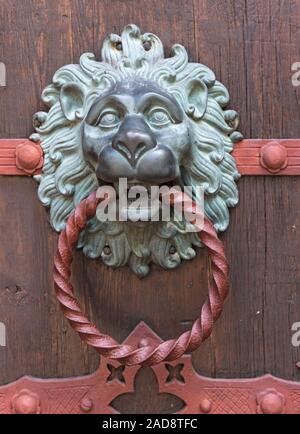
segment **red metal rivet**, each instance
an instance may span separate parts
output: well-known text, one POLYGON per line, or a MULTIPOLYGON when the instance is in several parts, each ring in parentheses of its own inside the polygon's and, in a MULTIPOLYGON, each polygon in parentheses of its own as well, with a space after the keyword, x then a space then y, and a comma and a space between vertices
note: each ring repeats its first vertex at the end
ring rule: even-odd
POLYGON ((212 409, 212 405, 211 401, 205 398, 201 400, 200 403, 199 408, 200 406, 200 411, 204 413, 210 413, 211 409, 212 409))
POLYGON ((287 166, 287 151, 285 146, 275 141, 273 141, 268 143, 261 148, 260 154, 261 156, 260 161, 262 166, 272 173, 276 173, 283 169, 287 166))
POLYGON ((14 396, 11 401, 12 406, 14 413, 19 414, 36 414, 40 413, 40 401, 38 395, 30 392, 31 391, 26 390, 22 390, 22 391, 15 395, 14 396))
POLYGON ((29 174, 31 174, 37 169, 41 168, 43 164, 43 153, 41 148, 38 144, 30 143, 24 143, 17 146, 16 151, 16 166, 21 170, 29 174))
POLYGON ((258 395, 258 412, 265 414, 279 414, 283 413, 285 401, 284 396, 279 393, 275 390, 267 390, 258 395))
POLYGON ((149 340, 147 338, 143 338, 139 341, 138 346, 139 348, 148 346, 149 344, 150 346, 149 340))
POLYGON ((89 398, 86 397, 82 399, 80 403, 80 409, 84 412, 90 412, 92 410, 93 406, 93 401, 89 398))

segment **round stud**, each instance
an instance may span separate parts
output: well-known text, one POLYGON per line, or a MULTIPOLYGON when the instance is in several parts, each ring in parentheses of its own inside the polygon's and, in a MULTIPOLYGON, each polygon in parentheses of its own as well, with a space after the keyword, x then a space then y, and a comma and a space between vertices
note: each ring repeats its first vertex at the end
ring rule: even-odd
POLYGON ((139 348, 148 346, 149 344, 150 346, 150 343, 148 339, 147 338, 143 338, 139 341, 138 346, 139 348))
POLYGON ((38 169, 42 167, 43 163, 43 152, 41 148, 38 144, 34 144, 33 142, 27 142, 17 146, 16 151, 16 164, 17 168, 21 170, 30 175, 34 173, 38 169))
POLYGON ((287 152, 286 147, 279 143, 274 141, 275 142, 270 142, 265 145, 261 148, 260 157, 261 155, 260 161, 262 166, 272 173, 276 173, 283 169, 287 166, 287 152))
POLYGON ((210 400, 205 398, 201 400, 199 406, 201 412, 206 414, 211 412, 212 408, 212 404, 210 400))
POLYGON ((92 399, 86 397, 82 399, 80 403, 80 409, 84 412, 88 413, 89 412, 93 409, 93 403, 92 399))
POLYGON ((276 390, 270 389, 259 394, 257 398, 258 406, 258 411, 259 413, 268 414, 282 414, 284 411, 285 400, 282 394, 278 393, 276 390))
POLYGON ((31 393, 30 391, 26 390, 22 390, 12 398, 11 402, 14 413, 19 414, 39 414, 40 412, 40 400, 37 394, 31 393))

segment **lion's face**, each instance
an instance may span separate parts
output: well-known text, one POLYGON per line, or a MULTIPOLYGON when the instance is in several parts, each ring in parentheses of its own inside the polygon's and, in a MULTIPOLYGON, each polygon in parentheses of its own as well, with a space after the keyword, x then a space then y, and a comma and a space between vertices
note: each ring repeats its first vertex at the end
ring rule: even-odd
POLYGON ((190 144, 188 122, 182 109, 174 97, 153 83, 144 80, 132 81, 126 82, 119 82, 103 95, 99 96, 93 103, 84 121, 83 127, 82 140, 85 159, 91 164, 99 180, 104 183, 118 183, 120 178, 127 178, 129 184, 158 185, 173 181, 180 176, 180 166, 184 157, 188 152, 190 144))
MULTIPOLYGON (((43 91, 43 100, 49 107, 49 112, 38 112, 34 118, 36 133, 31 139, 40 141, 44 154, 43 172, 37 179, 40 183, 38 193, 43 204, 49 207, 52 226, 59 232, 64 228, 67 218, 78 203, 103 184, 116 184, 120 178, 126 178, 129 184, 147 186, 173 184, 181 186, 198 187, 204 192, 204 208, 206 216, 213 222, 217 231, 224 231, 229 223, 229 208, 238 203, 238 193, 235 181, 239 178, 235 162, 230 154, 234 145, 242 136, 237 132, 238 118, 236 111, 226 109, 229 99, 228 91, 215 77, 213 72, 206 66, 198 63, 189 63, 185 48, 177 44, 173 46, 171 57, 165 57, 162 44, 158 37, 148 33, 143 35, 135 24, 125 27, 121 35, 111 35, 104 41, 101 61, 95 60, 95 56, 89 53, 82 54, 79 65, 66 65, 55 73, 52 84, 43 91)), ((105 264, 116 267, 128 264, 135 273, 142 277, 148 274, 151 261, 165 268, 175 268, 184 260, 192 259, 196 254, 194 247, 200 245, 197 235, 186 230, 185 226, 173 218, 170 222, 158 221, 141 225, 119 220, 114 222, 102 222, 94 218, 82 234, 79 244, 85 254, 92 258, 101 257, 105 264)), ((199 202, 200 198, 195 194, 192 199, 199 202)))

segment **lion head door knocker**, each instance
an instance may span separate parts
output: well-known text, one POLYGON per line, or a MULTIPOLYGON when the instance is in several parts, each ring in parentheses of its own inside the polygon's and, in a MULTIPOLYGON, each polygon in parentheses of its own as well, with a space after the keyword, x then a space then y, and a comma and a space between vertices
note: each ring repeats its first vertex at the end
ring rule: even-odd
MULTIPOLYGON (((236 111, 225 109, 229 101, 229 94, 210 69, 202 64, 189 62, 186 50, 179 44, 173 46, 171 57, 165 59, 162 42, 152 33, 141 34, 137 25, 127 25, 120 36, 113 34, 105 39, 102 50, 102 61, 97 61, 92 53, 81 55, 80 63, 64 66, 55 73, 52 84, 44 90, 42 98, 49 108, 49 112, 37 112, 34 117, 35 134, 30 138, 40 142, 44 153, 44 164, 42 174, 36 177, 39 182, 38 195, 43 204, 49 207, 52 226, 60 235, 54 275, 56 293, 65 315, 84 341, 93 346, 103 355, 116 359, 125 364, 151 364, 180 357, 184 352, 194 350, 211 333, 212 325, 220 314, 228 288, 228 268, 222 244, 218 239, 216 232, 225 231, 229 223, 229 209, 239 202, 236 181, 239 177, 234 158, 230 155, 234 143, 243 138, 237 130, 238 118, 236 111), (84 254, 91 258, 100 258, 108 266, 119 267, 127 264, 139 277, 149 274, 151 261, 167 269, 176 268, 183 259, 190 260, 196 255, 194 246, 207 246, 212 267, 208 298, 191 330, 182 334, 179 338, 166 341, 156 347, 148 346, 134 348, 120 345, 109 336, 101 334, 81 312, 69 281, 73 247, 82 247, 84 254), (96 193, 99 186, 108 185, 117 188, 119 179, 126 179, 129 186, 142 186, 148 190, 154 186, 191 186, 191 197, 181 193, 172 196, 172 204, 190 200, 190 214, 197 214, 197 204, 201 199, 194 192, 194 187, 200 187, 204 193, 204 223, 200 232, 185 230, 188 226, 174 218, 168 221, 136 221, 130 220, 100 221, 95 214, 100 201, 96 193)), ((143 209, 144 214, 151 215, 150 204, 148 209, 143 209)))

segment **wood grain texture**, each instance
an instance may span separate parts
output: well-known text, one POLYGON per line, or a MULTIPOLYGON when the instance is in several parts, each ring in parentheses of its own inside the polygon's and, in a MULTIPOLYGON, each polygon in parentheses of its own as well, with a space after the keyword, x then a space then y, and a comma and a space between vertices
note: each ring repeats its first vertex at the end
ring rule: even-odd
MULTIPOLYGON (((32 132, 31 119, 33 113, 42 108, 40 94, 58 68, 69 62, 76 62, 83 51, 95 52, 99 57, 102 39, 108 32, 119 32, 126 23, 135 22, 145 31, 152 31, 162 38, 168 54, 172 43, 179 42, 187 47, 191 59, 208 65, 230 90, 232 107, 242 115, 240 129, 247 138, 300 138, 299 89, 291 85, 291 64, 300 60, 300 0, 154 0, 150 2, 143 0, 61 0, 54 2, 50 0, 0 0, 0 58, 7 66, 7 88, 0 88, 0 138, 27 137, 32 132)), ((223 237, 231 266, 231 294, 212 336, 194 355, 194 364, 201 374, 220 377, 249 377, 267 373, 300 381, 300 372, 294 365, 300 358, 300 350, 291 346, 291 324, 300 320, 299 230, 299 177, 245 177, 239 182, 240 204, 231 214, 231 227, 223 237)), ((35 183, 32 179, 1 177, 0 182, 0 320, 7 325, 7 348, 0 347, 0 383, 4 384, 24 374, 46 377, 77 375, 94 371, 98 363, 97 354, 83 346, 64 320, 54 299, 51 275, 53 254, 57 237, 50 228, 47 212, 37 200, 35 183)), ((119 340, 123 340, 140 320, 144 320, 164 339, 178 334, 189 327, 207 290, 206 258, 204 253, 175 271, 154 270, 150 277, 141 281, 127 269, 111 270, 96 261, 86 260, 79 251, 74 262, 74 282, 81 304, 102 330, 108 332, 119 340)), ((137 387, 154 390, 152 376, 145 371, 137 387)), ((154 412, 167 407, 152 392, 148 407, 154 412)), ((134 405, 135 411, 146 411, 139 399, 134 405)), ((118 405, 124 412, 128 411, 129 403, 123 402, 118 405)))

